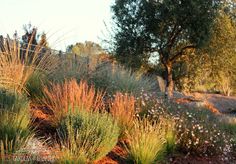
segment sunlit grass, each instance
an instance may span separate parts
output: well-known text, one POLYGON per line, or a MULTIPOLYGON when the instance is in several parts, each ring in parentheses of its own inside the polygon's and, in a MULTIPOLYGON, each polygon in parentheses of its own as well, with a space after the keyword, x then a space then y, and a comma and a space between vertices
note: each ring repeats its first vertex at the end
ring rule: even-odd
POLYGON ((32 43, 31 45, 32 39, 28 44, 28 45, 26 49, 22 49, 20 42, 16 40, 12 40, 8 37, 4 43, 0 43, 1 47, 0 52, 0 87, 8 90, 15 91, 19 93, 26 92, 27 94, 27 90, 26 85, 28 81, 33 74, 38 72, 42 72, 46 74, 50 74, 51 73, 56 69, 57 65, 57 57, 54 55, 50 54, 50 50, 43 53, 41 52, 42 46, 38 45, 37 45, 32 50, 32 43))
POLYGON ((116 64, 106 63, 101 63, 101 64, 97 66, 96 70, 92 73, 91 77, 91 81, 95 84, 96 87, 106 89, 107 93, 108 93, 112 95, 116 93, 117 92, 125 93, 129 93, 134 95, 138 95, 143 91, 150 92, 157 91, 157 86, 156 88, 157 83, 156 81, 150 78, 136 72, 132 72, 131 70, 126 69, 123 67, 116 64))
POLYGON ((110 152, 116 144, 118 140, 119 133, 119 129, 116 122, 112 118, 112 117, 105 113, 102 114, 97 112, 93 112, 83 111, 79 110, 79 112, 72 114, 68 115, 64 121, 60 123, 60 128, 58 129, 58 133, 60 137, 60 142, 62 153, 59 159, 60 162, 89 163, 100 159, 110 152))
POLYGON ((0 162, 1 160, 3 161, 7 159, 12 155, 25 146, 26 146, 27 142, 34 136, 34 132, 30 129, 30 125, 31 121, 29 111, 29 104, 27 99, 21 95, 17 95, 16 93, 9 93, 5 91, 1 91, 3 92, 0 92, 0 99, 2 103, 1 105, 0 114, 0 151, 1 157, 0 162))
POLYGON ((158 156, 160 156, 162 152, 165 148, 164 144, 166 143, 165 136, 166 135, 165 128, 165 123, 163 122, 154 122, 144 118, 143 120, 139 120, 135 121, 133 130, 128 133, 129 142, 127 147, 126 148, 128 152, 129 156, 129 159, 135 163, 140 164, 150 164, 154 163, 158 160, 158 156))
POLYGON ((118 92, 118 93, 115 94, 114 98, 110 103, 110 112, 115 119, 117 120, 119 125, 121 129, 121 137, 125 135, 125 131, 128 130, 129 130, 133 127, 133 123, 135 116, 135 98, 134 96, 130 96, 127 94, 123 94, 118 92))
POLYGON ((55 84, 50 87, 46 87, 44 91, 45 91, 45 98, 43 99, 43 103, 47 106, 52 110, 53 110, 54 116, 53 118, 55 123, 58 123, 69 111, 70 108, 72 113, 73 112, 78 112, 75 110, 83 109, 89 111, 103 111, 104 106, 103 97, 104 93, 102 92, 96 92, 93 86, 88 86, 88 84, 84 81, 82 81, 78 84, 75 80, 71 80, 69 81, 65 81, 65 83, 63 84, 55 84))

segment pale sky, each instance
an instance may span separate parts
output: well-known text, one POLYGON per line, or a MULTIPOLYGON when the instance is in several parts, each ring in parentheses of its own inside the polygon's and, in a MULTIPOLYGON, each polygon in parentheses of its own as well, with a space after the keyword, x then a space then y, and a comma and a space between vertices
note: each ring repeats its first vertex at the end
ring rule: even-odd
POLYGON ((104 24, 105 21, 108 26, 111 21, 111 12, 110 7, 113 1, 114 0, 46 0, 0 0, 0 34, 6 36, 4 35, 8 34, 12 37, 16 29, 19 35, 23 35, 23 24, 31 23, 32 25, 37 27, 39 32, 43 32, 44 31, 47 35, 49 41, 49 45, 53 48, 58 49, 65 50, 67 45, 77 43, 75 42, 93 41, 97 43, 101 42, 100 38, 104 36, 101 32, 107 32, 104 24))

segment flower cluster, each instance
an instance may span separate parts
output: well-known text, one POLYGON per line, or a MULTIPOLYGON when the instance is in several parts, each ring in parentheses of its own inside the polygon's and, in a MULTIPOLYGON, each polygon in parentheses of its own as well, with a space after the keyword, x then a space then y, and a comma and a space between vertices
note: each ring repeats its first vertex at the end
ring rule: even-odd
POLYGON ((233 146, 233 141, 230 134, 226 133, 222 127, 220 122, 216 116, 208 110, 204 109, 185 107, 170 101, 166 102, 165 100, 160 99, 152 94, 143 93, 138 99, 142 113, 149 117, 153 119, 157 119, 167 117, 172 120, 175 124, 172 130, 175 135, 175 145, 176 150, 182 153, 189 154, 196 156, 218 156, 222 156, 223 159, 227 160, 229 159, 229 155, 232 151, 233 146))

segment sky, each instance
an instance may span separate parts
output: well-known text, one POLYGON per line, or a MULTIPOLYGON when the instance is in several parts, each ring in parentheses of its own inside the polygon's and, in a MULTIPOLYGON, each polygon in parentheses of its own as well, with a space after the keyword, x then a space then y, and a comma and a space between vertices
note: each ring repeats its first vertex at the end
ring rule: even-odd
POLYGON ((113 1, 105 0, 0 0, 1 7, 0 14, 0 34, 6 36, 7 33, 9 36, 13 36, 14 32, 17 30, 19 36, 23 34, 23 25, 31 23, 33 26, 37 27, 39 33, 45 32, 47 35, 50 47, 60 50, 65 50, 66 46, 73 44, 77 42, 92 41, 97 43, 101 43, 102 39, 100 38, 104 38, 106 34, 106 27, 104 21, 109 28, 111 21, 111 11, 110 7, 113 1))

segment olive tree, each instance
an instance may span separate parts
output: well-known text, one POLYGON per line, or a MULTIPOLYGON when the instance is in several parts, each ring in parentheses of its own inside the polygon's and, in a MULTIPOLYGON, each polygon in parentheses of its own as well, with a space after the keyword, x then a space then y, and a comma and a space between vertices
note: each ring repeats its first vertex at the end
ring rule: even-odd
POLYGON ((113 47, 116 58, 122 63, 130 65, 132 67, 139 67, 154 53, 158 54, 159 60, 165 68, 166 76, 165 75, 166 85, 166 93, 169 97, 173 97, 174 84, 172 76, 173 76, 173 65, 177 62, 181 60, 183 55, 188 55, 188 52, 193 50, 198 47, 204 46, 208 41, 210 37, 210 31, 216 15, 219 2, 215 0, 116 0, 112 7, 114 24, 115 24, 114 28, 113 47))

